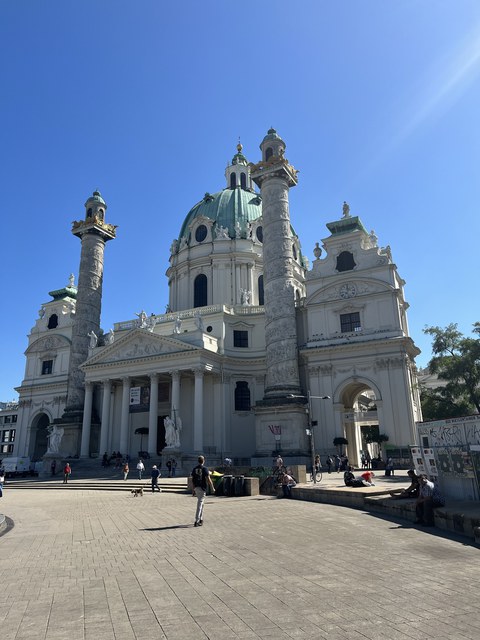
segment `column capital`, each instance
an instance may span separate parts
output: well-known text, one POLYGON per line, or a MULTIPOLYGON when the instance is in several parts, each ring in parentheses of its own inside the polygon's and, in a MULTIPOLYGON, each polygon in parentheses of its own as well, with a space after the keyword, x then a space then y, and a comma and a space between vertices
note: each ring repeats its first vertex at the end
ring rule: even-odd
POLYGON ((181 375, 181 372, 178 370, 171 370, 173 371, 169 371, 170 376, 171 374, 172 379, 179 379, 181 375))
POLYGON ((203 377, 206 371, 205 367, 200 366, 192 369, 196 378, 199 377, 203 377))
POLYGON ((93 388, 95 384, 95 382, 93 381, 85 381, 85 391, 91 391, 93 388))
POLYGON ((121 380, 124 386, 130 382, 130 376, 125 376, 121 377, 121 380))
POLYGON ((159 374, 156 372, 148 374, 151 381, 153 383, 159 380, 158 379, 159 374))

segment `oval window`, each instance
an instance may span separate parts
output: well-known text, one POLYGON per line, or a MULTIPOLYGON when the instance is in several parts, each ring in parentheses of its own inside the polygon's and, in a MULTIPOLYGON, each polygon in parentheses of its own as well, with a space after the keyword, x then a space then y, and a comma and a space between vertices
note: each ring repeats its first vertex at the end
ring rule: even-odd
POLYGON ((204 225, 200 225, 196 230, 195 234, 195 238, 198 243, 199 241, 199 243, 204 241, 207 235, 207 227, 204 225))
POLYGON ((256 230, 256 236, 259 242, 263 243, 263 228, 262 226, 258 226, 256 230))

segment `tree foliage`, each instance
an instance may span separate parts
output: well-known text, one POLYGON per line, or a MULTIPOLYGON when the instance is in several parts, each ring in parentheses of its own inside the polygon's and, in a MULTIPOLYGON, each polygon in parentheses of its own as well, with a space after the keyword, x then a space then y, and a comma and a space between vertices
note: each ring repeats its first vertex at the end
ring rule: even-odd
MULTIPOLYGON (((434 326, 425 328, 423 332, 433 337, 432 348, 433 356, 429 364, 429 370, 433 374, 446 383, 433 389, 423 389, 421 393, 424 419, 439 419, 471 414, 476 412, 480 413, 480 337, 465 337, 458 329, 458 324, 452 323, 444 328, 434 326)), ((480 321, 473 324, 473 332, 476 336, 480 336, 480 321)))

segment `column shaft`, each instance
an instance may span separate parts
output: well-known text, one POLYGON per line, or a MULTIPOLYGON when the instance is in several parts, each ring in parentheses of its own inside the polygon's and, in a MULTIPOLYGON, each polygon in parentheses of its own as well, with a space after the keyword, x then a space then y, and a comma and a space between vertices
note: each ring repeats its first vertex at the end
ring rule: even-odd
POLYGON ((158 412, 158 374, 150 374, 150 395, 149 418, 148 448, 148 453, 152 456, 157 456, 157 434, 158 412))
POLYGON ((195 376, 194 399, 194 452, 202 452, 203 448, 203 381, 204 371, 199 369, 194 371, 195 376))
POLYGON ((120 439, 120 451, 124 456, 127 452, 128 442, 129 414, 130 388, 130 379, 127 377, 123 379, 122 397, 121 414, 120 439))
POLYGON ((110 409, 111 393, 112 385, 111 380, 108 380, 103 383, 103 393, 102 406, 101 425, 100 438, 99 455, 101 456, 107 451, 108 443, 109 425, 110 409))
POLYGON ((89 457, 90 451, 90 443, 91 421, 93 398, 93 383, 85 383, 85 397, 82 428, 81 443, 80 457, 89 457))

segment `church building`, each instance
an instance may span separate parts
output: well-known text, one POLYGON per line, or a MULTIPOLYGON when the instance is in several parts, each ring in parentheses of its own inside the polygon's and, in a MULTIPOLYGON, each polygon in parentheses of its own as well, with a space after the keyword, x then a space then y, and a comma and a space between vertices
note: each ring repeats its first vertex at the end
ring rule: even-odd
POLYGON ((140 310, 136 317, 118 321, 107 334, 100 327, 104 259, 108 266, 106 243, 116 238, 116 227, 106 221, 107 205, 98 190, 86 201, 84 219, 73 223, 72 233, 82 242, 77 286, 72 275, 66 287, 49 292, 52 299, 43 305, 27 342, 25 377, 18 389, 19 403, 14 455, 42 459, 47 453, 59 456, 90 458, 117 451, 135 457, 143 450, 153 457, 173 455, 186 470, 201 452, 213 466, 229 456, 237 464, 271 464, 272 455, 279 451, 286 462, 310 464, 312 452, 335 453, 334 438, 346 438, 349 460, 358 465, 373 428, 388 437, 388 445, 398 451, 415 443, 415 422, 422 419, 414 358, 419 352, 409 335, 403 285, 389 246, 382 247, 345 202, 338 218, 327 223, 325 237, 313 249, 315 260, 309 265, 293 226, 299 213, 289 209, 289 189, 297 185, 297 172, 285 157, 285 143, 274 129, 270 129, 260 145, 261 159, 256 163, 247 162, 241 144, 225 172, 226 181, 221 191, 209 192, 180 220, 178 237, 171 244, 168 270, 169 303, 165 314, 155 316, 140 310))

